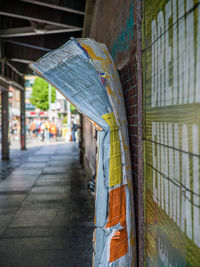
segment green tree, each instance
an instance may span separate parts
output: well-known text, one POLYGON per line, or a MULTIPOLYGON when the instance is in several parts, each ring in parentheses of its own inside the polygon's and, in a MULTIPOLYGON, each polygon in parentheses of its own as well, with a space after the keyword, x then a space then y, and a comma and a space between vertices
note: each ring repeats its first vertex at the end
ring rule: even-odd
MULTIPOLYGON (((48 110, 49 108, 49 84, 43 79, 39 77, 37 77, 34 82, 33 86, 32 87, 32 94, 30 100, 31 104, 36 106, 36 107, 41 109, 44 110, 48 110)), ((51 86, 51 102, 54 103, 56 98, 56 90, 55 88, 51 86)))
POLYGON ((76 114, 77 113, 77 109, 71 104, 70 109, 72 114, 76 114))

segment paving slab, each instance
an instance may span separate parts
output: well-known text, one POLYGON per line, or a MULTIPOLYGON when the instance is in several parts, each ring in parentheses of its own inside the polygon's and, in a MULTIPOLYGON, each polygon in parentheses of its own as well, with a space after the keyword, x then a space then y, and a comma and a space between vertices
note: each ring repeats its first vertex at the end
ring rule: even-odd
POLYGON ((78 164, 78 148, 77 144, 51 144, 44 146, 32 147, 29 153, 23 154, 23 158, 20 157, 21 153, 16 153, 18 160, 16 165, 7 173, 5 172, 4 180, 0 181, 0 266, 5 267, 73 267, 81 266, 82 267, 92 266, 92 249, 94 201, 87 191, 86 185, 89 179, 82 170, 78 164))
POLYGON ((62 177, 62 179, 56 178, 49 178, 51 179, 47 178, 43 177, 44 178, 39 178, 36 183, 35 185, 36 187, 39 186, 67 186, 71 184, 71 182, 69 178, 68 180, 65 176, 64 180, 62 177))
POLYGON ((68 163, 72 156, 72 154, 70 153, 66 154, 68 155, 62 154, 64 155, 55 155, 51 156, 50 160, 53 161, 58 161, 63 163, 61 164, 68 163), (66 157, 68 157, 68 161, 66 163, 66 157))
POLYGON ((0 207, 0 228, 5 228, 9 223, 14 216, 15 214, 17 209, 15 208, 5 208, 1 209, 0 207))
POLYGON ((28 162, 47 162, 49 158, 49 156, 45 156, 41 157, 42 156, 38 157, 39 156, 35 157, 37 156, 33 157, 29 157, 25 160, 28 162))
POLYGON ((23 227, 19 226, 15 227, 14 226, 10 227, 9 226, 5 232, 4 231, 3 238, 7 239, 15 237, 15 238, 19 238, 38 237, 56 237, 60 236, 62 237, 68 235, 69 231, 69 227, 65 226, 48 226, 48 227, 39 225, 41 226, 29 226, 23 227))
POLYGON ((26 169, 22 168, 17 168, 16 170, 12 172, 12 176, 29 175, 27 176, 32 175, 39 175, 41 172, 41 168, 30 168, 28 169, 24 168, 26 169))
POLYGON ((26 168, 30 169, 34 168, 32 169, 39 168, 39 169, 45 167, 47 163, 45 162, 27 162, 22 164, 21 163, 20 168, 25 169, 23 168, 28 169, 26 168))
POLYGON ((7 194, 11 192, 14 194, 20 194, 22 192, 26 193, 32 186, 31 184, 23 184, 23 185, 15 183, 13 187, 13 184, 11 184, 5 183, 4 185, 0 185, 0 194, 4 193, 6 192, 7 194))
POLYGON ((20 194, 4 195, 0 195, 0 208, 17 207, 19 207, 26 196, 25 192, 24 194, 20 194))
POLYGON ((47 209, 41 210, 43 209, 35 210, 26 210, 20 209, 15 216, 9 226, 12 227, 18 227, 16 226, 22 227, 41 226, 47 226, 47 227, 52 224, 53 221, 55 221, 57 213, 57 210, 55 209, 47 209))
POLYGON ((36 210, 36 215, 39 210, 46 210, 50 209, 55 210, 53 209, 62 210, 67 210, 67 206, 69 206, 71 202, 70 198, 63 195, 58 198, 56 194, 49 194, 46 197, 34 194, 35 195, 30 198, 27 198, 26 201, 23 202, 21 206, 21 209, 26 210, 36 210))
POLYGON ((10 239, 5 238, 2 240, 0 240, 0 251, 5 253, 10 250, 12 251, 12 255, 15 257, 21 254, 25 256, 24 252, 28 253, 28 252, 36 250, 42 250, 63 249, 65 248, 67 244, 67 240, 63 238, 57 237, 37 237, 31 238, 33 237, 29 237, 25 238, 8 238, 10 239))
POLYGON ((39 176, 41 177, 38 177, 37 182, 42 181, 51 181, 49 180, 56 181, 61 181, 59 182, 67 181, 71 181, 69 173, 65 172, 67 173, 60 174, 62 173, 56 174, 57 173, 53 174, 43 174, 39 176))
POLYGON ((25 184, 33 185, 38 178, 40 176, 36 175, 22 175, 18 176, 14 175, 12 177, 12 173, 7 179, 3 180, 0 184, 0 186, 5 186, 3 185, 7 186, 6 185, 15 187, 15 185, 27 185, 25 184))
MULTIPOLYGON (((66 165, 65 166, 66 162, 62 160, 54 159, 56 160, 53 159, 51 160, 49 160, 48 163, 48 167, 51 166, 56 166, 54 167, 58 166, 56 167, 60 166, 58 167, 66 166, 66 165)), ((68 164, 67 165, 69 165, 69 161, 68 164)))
POLYGON ((2 236, 5 231, 5 230, 7 226, 2 227, 1 225, 0 230, 0 238, 2 236))
POLYGON ((30 192, 32 193, 43 194, 62 194, 69 195, 70 193, 70 187, 69 185, 65 186, 57 186, 59 185, 55 186, 55 185, 53 186, 36 186, 32 188, 30 192))

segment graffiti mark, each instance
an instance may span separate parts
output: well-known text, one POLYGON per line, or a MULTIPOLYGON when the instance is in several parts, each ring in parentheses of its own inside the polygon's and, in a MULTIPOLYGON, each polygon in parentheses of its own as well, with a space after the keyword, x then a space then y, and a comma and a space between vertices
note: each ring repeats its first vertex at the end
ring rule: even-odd
POLYGON ((111 54, 115 62, 119 53, 123 53, 127 51, 129 47, 130 42, 133 38, 133 28, 134 24, 133 11, 133 4, 132 2, 130 9, 130 13, 128 18, 124 27, 114 42, 113 46, 111 50, 111 54))

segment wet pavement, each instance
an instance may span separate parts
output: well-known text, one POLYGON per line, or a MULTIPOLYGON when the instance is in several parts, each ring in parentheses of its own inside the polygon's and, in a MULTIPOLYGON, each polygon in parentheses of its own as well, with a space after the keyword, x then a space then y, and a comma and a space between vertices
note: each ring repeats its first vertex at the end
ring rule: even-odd
POLYGON ((77 144, 71 143, 67 144, 63 143, 51 144, 44 146, 32 147, 24 152, 19 150, 11 151, 11 156, 12 160, 9 162, 1 162, 0 185, 0 267, 58 267, 65 266, 74 267, 79 266, 83 267, 92 266, 92 239, 93 225, 94 201, 88 192, 86 186, 89 178, 80 167, 78 163, 78 151, 77 144))

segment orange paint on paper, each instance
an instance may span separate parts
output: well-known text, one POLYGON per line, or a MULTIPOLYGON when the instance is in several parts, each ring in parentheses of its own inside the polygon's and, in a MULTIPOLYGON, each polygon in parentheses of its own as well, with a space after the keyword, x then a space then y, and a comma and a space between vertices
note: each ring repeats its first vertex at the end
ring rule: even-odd
POLYGON ((110 262, 112 262, 116 260, 124 255, 128 252, 128 239, 126 227, 125 229, 118 231, 117 238, 115 236, 111 239, 110 250, 110 262))
POLYGON ((126 185, 124 185, 110 191, 109 209, 109 213, 108 222, 106 226, 107 228, 110 227, 114 226, 120 222, 121 226, 125 227, 126 223, 126 185))

